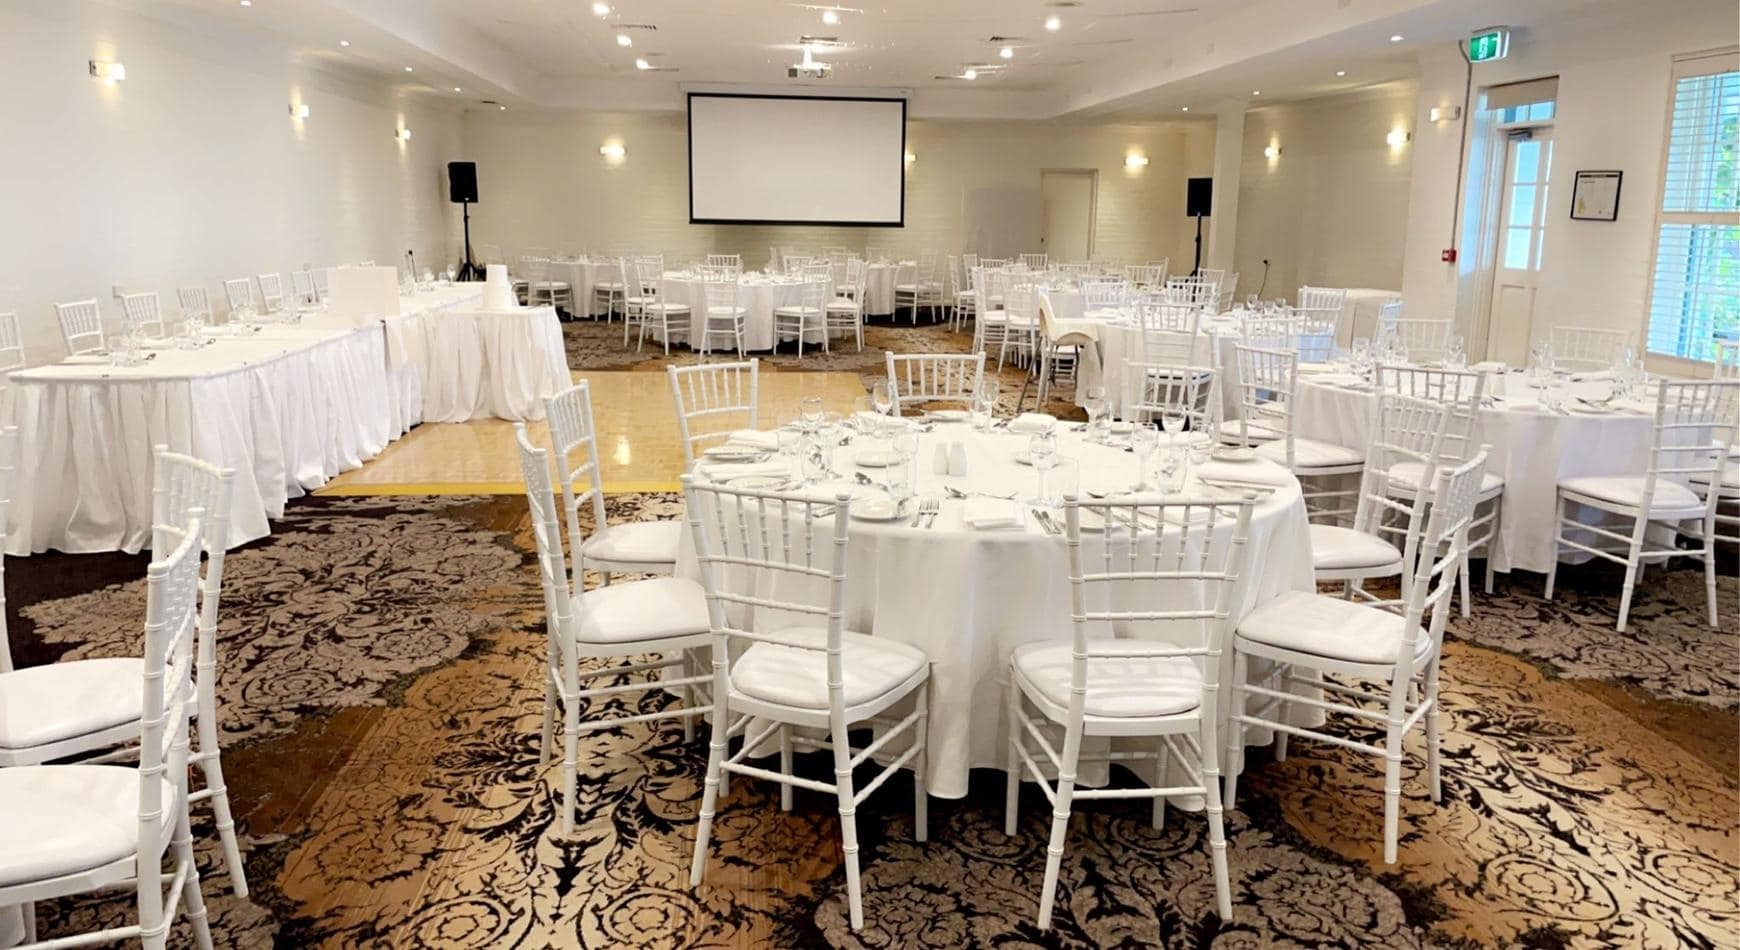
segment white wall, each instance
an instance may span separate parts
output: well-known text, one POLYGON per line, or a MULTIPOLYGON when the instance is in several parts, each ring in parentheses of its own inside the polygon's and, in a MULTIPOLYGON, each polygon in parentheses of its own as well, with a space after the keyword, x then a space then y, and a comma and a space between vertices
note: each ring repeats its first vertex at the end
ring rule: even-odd
POLYGON ((453 257, 457 216, 446 202, 445 161, 459 157, 459 116, 394 99, 385 86, 355 82, 288 63, 288 55, 253 38, 191 36, 109 7, 80 1, 9 0, 0 6, 0 119, 0 223, 0 310, 18 311, 32 363, 56 359, 63 353, 52 303, 96 296, 113 325, 120 317, 110 286, 159 291, 171 313, 176 285, 199 281, 216 292, 221 278, 370 258, 397 262, 408 247, 430 266, 453 257), (126 80, 112 85, 88 76, 90 58, 124 62, 126 80), (287 110, 292 101, 308 103, 311 118, 293 121, 287 110), (401 124, 414 130, 411 142, 400 144, 392 135, 401 124))
MULTIPOLYGON (((1740 8, 1731 0, 1655 0, 1576 19, 1546 36, 1516 36, 1508 59, 1475 67, 1475 88, 1556 74, 1559 80, 1546 234, 1532 339, 1542 338, 1553 324, 1604 326, 1642 332, 1645 322, 1673 57, 1735 43, 1740 36, 1740 8), (1618 220, 1610 223, 1569 220, 1573 173, 1580 169, 1621 169, 1625 173, 1618 220)), ((1416 130, 1416 156, 1402 285, 1410 312, 1457 314, 1461 327, 1470 326, 1476 288, 1474 247, 1464 245, 1457 265, 1439 263, 1440 250, 1450 245, 1459 124, 1431 125, 1426 114, 1431 107, 1462 103, 1464 75, 1461 59, 1450 49, 1423 62, 1416 130)))
POLYGON ((773 245, 808 247, 839 245, 872 253, 960 252, 1008 237, 974 210, 1004 200, 1037 202, 1042 168, 1093 168, 1100 172, 1095 255, 1132 261, 1160 257, 1188 260, 1193 225, 1183 216, 1185 177, 1208 174, 1212 160, 1213 126, 1194 122, 1138 124, 908 120, 908 149, 916 156, 907 173, 906 222, 903 228, 822 228, 688 225, 686 119, 682 113, 518 112, 468 112, 464 123, 467 157, 479 162, 480 203, 473 212, 474 248, 489 242, 511 255, 528 247, 592 251, 630 249, 692 257, 712 251, 742 253, 748 266, 763 266, 773 245), (1132 150, 1143 152, 1151 162, 1143 169, 1126 169, 1125 156, 1132 150), (622 144, 628 154, 619 161, 598 152, 606 142, 622 144))
POLYGON ((1348 94, 1260 108, 1246 114, 1243 136, 1235 262, 1240 277, 1239 296, 1256 292, 1263 279, 1263 259, 1271 263, 1262 295, 1292 298, 1301 285, 1400 289, 1402 282, 1403 245, 1407 230, 1413 145, 1390 146, 1385 139, 1394 130, 1412 130, 1417 90, 1412 82, 1400 82, 1348 94), (1281 151, 1272 159, 1263 154, 1271 145, 1281 151))

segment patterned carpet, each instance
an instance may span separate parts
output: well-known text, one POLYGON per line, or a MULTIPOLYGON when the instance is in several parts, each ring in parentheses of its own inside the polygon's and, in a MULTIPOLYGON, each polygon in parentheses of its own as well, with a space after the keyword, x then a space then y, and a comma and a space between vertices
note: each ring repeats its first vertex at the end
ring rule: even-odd
MULTIPOLYGON (((1032 929, 1044 854, 1044 801, 1029 789, 1019 835, 1001 835, 1001 773, 977 772, 967 800, 933 802, 930 844, 911 842, 910 791, 899 778, 861 808, 866 929, 847 929, 833 799, 800 791, 793 813, 780 813, 771 788, 738 781, 723 807, 706 885, 692 894, 685 885, 705 749, 673 724, 620 728, 583 745, 578 833, 560 838, 550 770, 537 767, 542 622, 522 499, 306 498, 264 539, 228 559, 221 653, 226 768, 245 836, 252 900, 230 896, 206 811, 195 811, 202 870, 219 946, 659 947, 1168 946, 1734 946, 1740 935, 1740 867, 1736 860, 1736 635, 1699 625, 1700 579, 1686 571, 1651 572, 1632 635, 1611 632, 1617 585, 1609 571, 1567 570, 1565 592, 1549 605, 1526 574, 1480 601, 1473 621, 1454 621, 1445 659, 1445 803, 1434 808, 1408 764, 1400 864, 1379 862, 1381 779, 1376 760, 1301 741, 1284 764, 1254 755, 1229 826, 1235 918, 1215 917, 1200 818, 1176 811, 1157 833, 1139 804, 1091 803, 1074 817, 1055 931, 1032 929)), ((11 559, 6 578, 13 644, 23 664, 134 651, 144 595, 142 559, 117 555, 11 559)), ((93 898, 42 906, 47 933, 127 916, 129 901, 93 898)), ((612 520, 675 516, 673 495, 613 496, 612 520)), ((1730 610, 1738 596, 1730 563, 1721 595, 1730 610)))

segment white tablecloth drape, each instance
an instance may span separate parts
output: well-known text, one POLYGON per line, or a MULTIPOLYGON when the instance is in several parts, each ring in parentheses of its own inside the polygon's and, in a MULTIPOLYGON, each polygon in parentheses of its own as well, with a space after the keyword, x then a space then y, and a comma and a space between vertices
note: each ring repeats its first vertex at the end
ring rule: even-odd
MULTIPOLYGON (((773 310, 778 307, 795 306, 801 302, 802 280, 779 277, 744 277, 738 286, 737 304, 745 309, 744 347, 749 351, 771 351, 775 345, 773 310)), ((705 281, 699 277, 673 272, 666 275, 663 291, 667 302, 691 307, 689 346, 700 349, 705 321, 705 281)), ((722 336, 715 343, 714 349, 726 348, 722 336)))
MULTIPOLYGON (((599 282, 618 282, 622 280, 618 261, 568 260, 551 260, 549 264, 549 279, 570 284, 574 297, 573 313, 588 316, 602 316, 605 312, 605 304, 594 293, 599 282)), ((518 272, 521 268, 510 268, 519 279, 528 276, 518 272)), ((617 309, 623 305, 619 294, 616 301, 617 309)))
POLYGON ((544 400, 572 384, 561 328, 553 307, 548 306, 492 311, 457 308, 428 311, 387 322, 388 359, 395 368, 410 367, 421 388, 421 419, 432 422, 461 422, 479 418, 537 420, 545 417, 544 400))
MULTIPOLYGON (((1084 347, 1074 390, 1076 405, 1085 408, 1087 390, 1104 386, 1112 415, 1123 416, 1125 364, 1144 359, 1143 331, 1122 312, 1115 310, 1084 311, 1083 295, 1077 290, 1054 290, 1046 292, 1057 320, 1065 328, 1084 321, 1096 323, 1098 346, 1084 347)), ((1224 317, 1206 317, 1202 319, 1191 362, 1200 367, 1220 366, 1222 370, 1221 391, 1224 418, 1236 418, 1239 414, 1240 394, 1233 346, 1238 340, 1238 317, 1231 315, 1224 317), (1218 354, 1211 352, 1210 347, 1218 348, 1218 354)))
MULTIPOLYGON (((1061 537, 1046 534, 1031 517, 1023 530, 977 531, 962 526, 960 502, 945 499, 935 528, 918 530, 905 520, 894 523, 853 522, 849 546, 846 617, 847 629, 918 646, 933 660, 927 765, 930 793, 947 799, 965 796, 969 768, 1004 766, 1003 693, 1011 651, 1029 641, 1069 639, 1071 632, 1066 548, 1061 537)), ((963 424, 939 424, 933 433, 920 436, 916 485, 919 495, 942 497, 945 483, 970 491, 1035 493, 1035 471, 1012 458, 1027 442, 1020 436, 975 433, 963 424), (967 477, 933 475, 930 464, 937 443, 962 440, 970 459, 967 477)), ((1296 481, 1263 500, 1256 509, 1249 544, 1252 556, 1240 614, 1286 591, 1315 589, 1305 509, 1296 481)), ((1134 456, 1119 447, 1084 444, 1079 433, 1065 432, 1059 438, 1059 456, 1077 459, 1083 491, 1127 489, 1134 477, 1134 456)), ((884 445, 862 439, 837 451, 836 467, 850 473, 854 452, 884 445)), ((678 574, 697 577, 690 536, 685 532, 678 574)), ((831 528, 824 518, 813 530, 815 543, 825 549, 831 528)), ((1100 557, 1102 537, 1084 538, 1085 555, 1100 557)), ((1152 636, 1169 640, 1183 631, 1157 630, 1152 636)), ((818 495, 832 494, 833 484, 817 487, 818 495)))
POLYGON ((896 266, 891 263, 867 263, 865 275, 865 316, 883 316, 893 314, 894 310, 896 266))

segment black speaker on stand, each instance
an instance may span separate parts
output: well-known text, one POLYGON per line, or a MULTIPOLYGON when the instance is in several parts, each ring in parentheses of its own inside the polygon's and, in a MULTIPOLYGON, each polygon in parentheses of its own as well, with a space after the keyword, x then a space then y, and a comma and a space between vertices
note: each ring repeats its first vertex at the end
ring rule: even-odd
POLYGON ((1187 217, 1196 217, 1195 258, 1191 276, 1195 276, 1200 270, 1202 251, 1202 218, 1212 215, 1212 178, 1203 177, 1187 179, 1187 217))
POLYGON ((478 193, 475 162, 448 162, 448 170, 450 182, 450 202, 462 204, 464 223, 464 258, 457 270, 457 281, 479 281, 485 278, 484 270, 473 263, 469 231, 469 204, 478 202, 478 193))

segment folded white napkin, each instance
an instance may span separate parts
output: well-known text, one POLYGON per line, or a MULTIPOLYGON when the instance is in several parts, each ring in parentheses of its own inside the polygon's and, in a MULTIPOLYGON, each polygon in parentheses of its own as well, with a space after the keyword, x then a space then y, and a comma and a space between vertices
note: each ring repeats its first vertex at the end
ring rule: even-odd
POLYGON ((1025 523, 1025 514, 1022 506, 1018 501, 996 498, 974 497, 964 500, 962 520, 966 526, 980 530, 996 530, 1022 527, 1025 523))
POLYGON ((1024 433, 1031 433, 1044 430, 1055 425, 1057 419, 1050 414, 1038 413, 1023 413, 1012 422, 1009 427, 1011 432, 1024 433))
POLYGON ((1500 373, 1505 371, 1506 365, 1500 361, 1483 361, 1472 364, 1468 368, 1472 371, 1484 373, 1500 373))
POLYGON ((713 463, 703 462, 699 467, 700 471, 710 479, 720 480, 752 475, 765 475, 777 477, 789 477, 792 473, 791 466, 783 461, 771 461, 759 463, 729 463, 717 462, 713 463))
POLYGON ((1196 467, 1191 471, 1201 480, 1269 486, 1284 486, 1293 482, 1293 475, 1283 466, 1260 458, 1242 462, 1230 462, 1211 460, 1196 467))
POLYGON ((751 447, 764 450, 776 450, 780 447, 776 432, 745 429, 733 432, 728 438, 728 444, 751 447))
POLYGON ((888 427, 904 429, 912 427, 914 423, 911 419, 888 416, 870 411, 859 411, 854 414, 854 420, 862 424, 873 427, 888 427))

